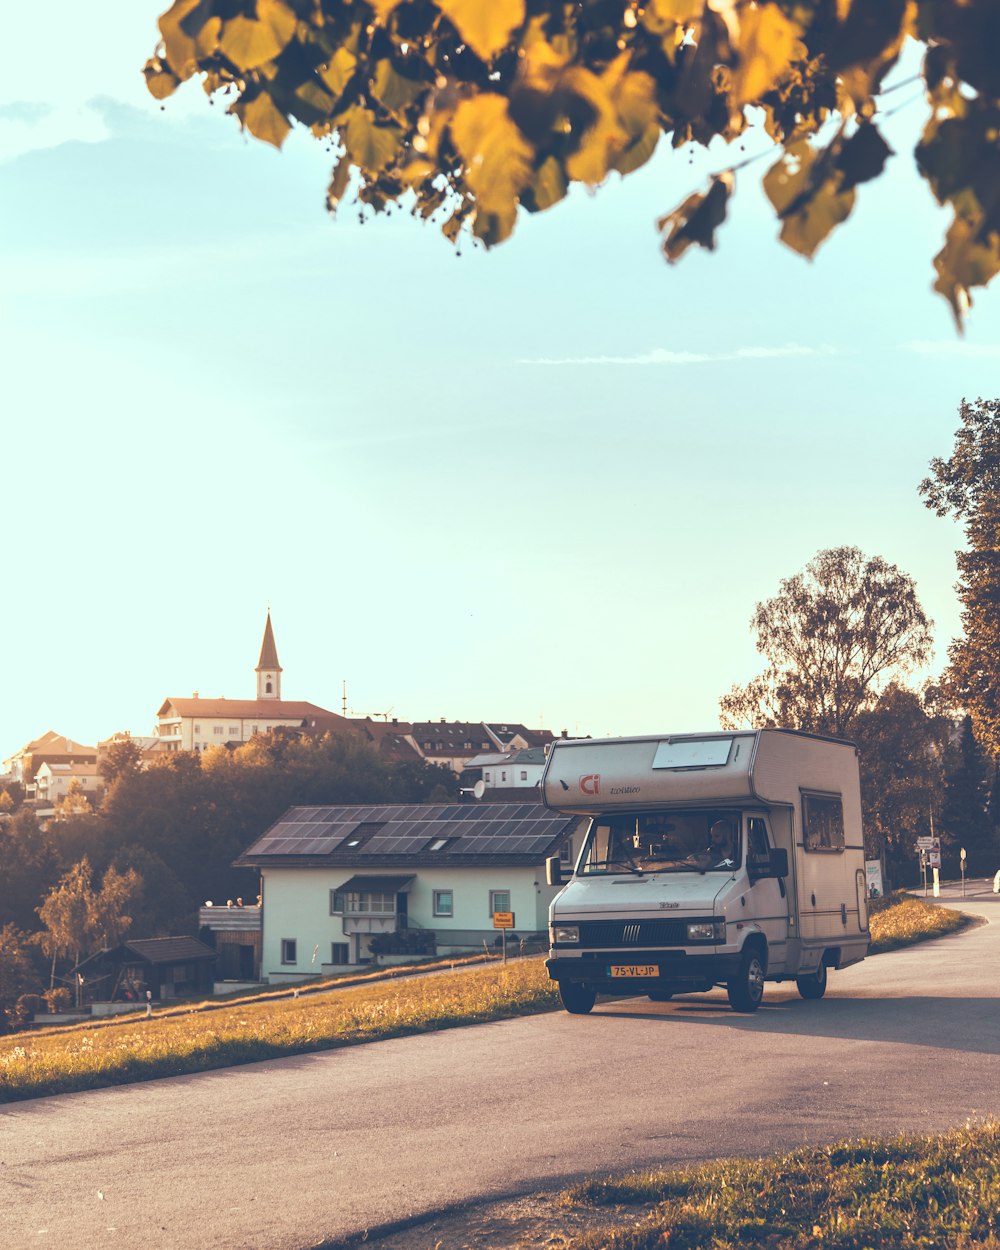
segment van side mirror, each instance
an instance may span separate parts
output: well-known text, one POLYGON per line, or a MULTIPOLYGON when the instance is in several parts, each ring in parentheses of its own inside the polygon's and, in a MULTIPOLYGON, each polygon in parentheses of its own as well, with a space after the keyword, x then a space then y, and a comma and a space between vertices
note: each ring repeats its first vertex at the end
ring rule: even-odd
POLYGON ((563 884, 562 878, 561 861, 557 855, 553 857, 548 857, 545 862, 547 884, 551 886, 559 886, 563 884))
POLYGON ((769 871, 768 875, 779 879, 787 877, 789 872, 788 855, 786 848, 771 848, 769 855, 769 871))

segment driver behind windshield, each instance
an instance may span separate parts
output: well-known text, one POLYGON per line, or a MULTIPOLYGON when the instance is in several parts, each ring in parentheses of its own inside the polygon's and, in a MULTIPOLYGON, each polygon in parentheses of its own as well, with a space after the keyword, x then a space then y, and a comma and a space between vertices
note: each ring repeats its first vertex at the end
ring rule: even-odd
POLYGON ((709 844, 702 856, 699 857, 699 865, 703 871, 709 868, 726 868, 735 866, 735 841, 732 826, 728 820, 720 819, 712 824, 709 834, 709 844))

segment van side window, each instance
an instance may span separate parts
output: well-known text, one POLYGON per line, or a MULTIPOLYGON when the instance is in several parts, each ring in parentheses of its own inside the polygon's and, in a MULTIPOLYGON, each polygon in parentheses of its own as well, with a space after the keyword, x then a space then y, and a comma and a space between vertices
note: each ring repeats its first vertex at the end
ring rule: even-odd
POLYGON ((765 821, 759 817, 749 817, 747 824, 747 868, 750 873, 757 871, 767 871, 769 864, 769 842, 765 821))
POLYGON ((802 793, 802 814, 803 842, 805 851, 843 851, 845 844, 842 799, 837 796, 802 793))

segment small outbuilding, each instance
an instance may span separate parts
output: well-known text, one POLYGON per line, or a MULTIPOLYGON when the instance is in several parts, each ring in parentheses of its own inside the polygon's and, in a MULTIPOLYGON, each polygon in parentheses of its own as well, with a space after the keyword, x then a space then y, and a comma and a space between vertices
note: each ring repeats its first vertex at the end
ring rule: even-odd
POLYGON ((216 953, 211 947, 191 936, 126 940, 116 947, 99 951, 73 969, 81 989, 82 1002, 144 1002, 148 989, 154 1002, 212 994, 216 953))

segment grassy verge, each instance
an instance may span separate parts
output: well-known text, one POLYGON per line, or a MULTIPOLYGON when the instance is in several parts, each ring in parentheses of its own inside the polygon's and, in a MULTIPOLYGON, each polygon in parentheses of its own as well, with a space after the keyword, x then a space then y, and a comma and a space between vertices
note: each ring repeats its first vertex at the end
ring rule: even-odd
POLYGON ((432 977, 348 988, 327 994, 273 1001, 262 1004, 242 1003, 211 1011, 125 1019, 113 1027, 76 1026, 67 1030, 20 1034, 0 1040, 0 1102, 172 1076, 388 1038, 551 1010, 558 1001, 540 958, 462 969, 432 977))
POLYGON ((871 907, 870 924, 871 941, 869 953, 874 954, 896 949, 962 929, 969 923, 969 918, 958 912, 932 904, 901 891, 879 901, 879 907, 871 907))
MULTIPOLYGON (((552 1010, 559 1002, 539 956, 501 964, 460 966, 438 976, 386 981, 384 972, 341 988, 312 984, 302 987, 295 999, 288 988, 234 1000, 158 1010, 154 1017, 130 1016, 0 1038, 0 1102, 185 1074, 411 1034, 552 1010)), ((960 914, 903 895, 885 900, 871 918, 872 952, 888 950, 947 932, 966 923, 960 914)))
POLYGON ((758 1250, 887 1250, 945 1246, 952 1250, 999 1250, 1000 1242, 1000 1125, 993 1122, 934 1136, 854 1141, 821 1148, 804 1148, 776 1159, 728 1160, 689 1169, 644 1172, 620 1180, 586 1181, 560 1196, 562 1205, 626 1207, 618 1227, 569 1239, 564 1250, 758 1250))

